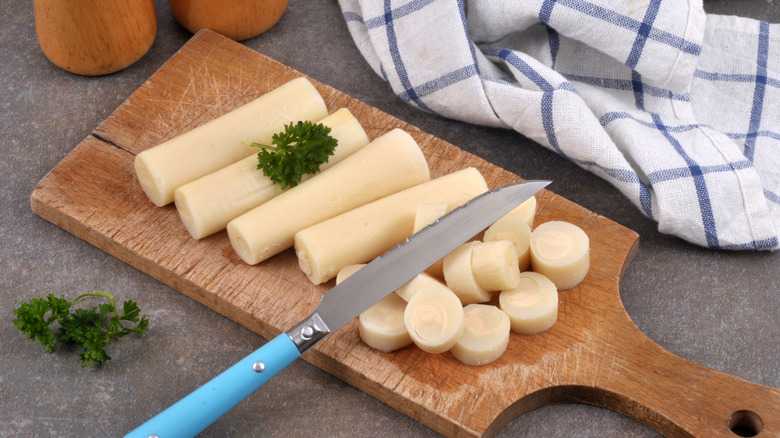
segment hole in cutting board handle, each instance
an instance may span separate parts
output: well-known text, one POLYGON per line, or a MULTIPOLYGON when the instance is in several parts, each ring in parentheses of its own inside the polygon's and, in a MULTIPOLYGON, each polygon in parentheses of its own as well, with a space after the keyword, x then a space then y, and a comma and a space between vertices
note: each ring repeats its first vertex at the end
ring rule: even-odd
POLYGON ((736 436, 743 437, 752 437, 757 435, 763 430, 763 422, 760 416, 754 412, 747 410, 740 410, 732 413, 728 420, 728 425, 730 429, 736 436))

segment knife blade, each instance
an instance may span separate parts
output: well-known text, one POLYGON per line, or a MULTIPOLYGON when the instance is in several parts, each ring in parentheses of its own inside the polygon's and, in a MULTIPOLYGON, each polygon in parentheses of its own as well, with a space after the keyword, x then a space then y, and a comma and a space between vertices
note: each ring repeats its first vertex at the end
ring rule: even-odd
POLYGON ((191 437, 195 436, 293 362, 306 351, 380 300, 407 282, 546 186, 551 181, 529 181, 504 186, 478 196, 439 219, 372 261, 325 294, 312 314, 290 329, 270 341, 243 359, 128 434, 125 438, 148 438, 191 437))

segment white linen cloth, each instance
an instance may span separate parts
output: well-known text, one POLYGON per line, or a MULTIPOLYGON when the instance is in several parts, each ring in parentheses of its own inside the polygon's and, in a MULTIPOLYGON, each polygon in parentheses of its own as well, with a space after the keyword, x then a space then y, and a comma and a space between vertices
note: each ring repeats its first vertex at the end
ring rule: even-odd
POLYGON ((423 111, 475 124, 511 128, 612 183, 664 232, 712 249, 778 249, 780 231, 780 26, 752 19, 705 14, 700 0, 465 0, 338 0, 354 42, 374 71, 390 84, 400 98, 423 111))

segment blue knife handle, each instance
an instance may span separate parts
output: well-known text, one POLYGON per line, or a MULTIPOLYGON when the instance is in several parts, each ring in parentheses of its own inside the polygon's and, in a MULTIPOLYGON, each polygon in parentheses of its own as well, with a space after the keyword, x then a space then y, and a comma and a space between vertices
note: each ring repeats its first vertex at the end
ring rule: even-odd
POLYGON ((128 434, 125 438, 148 438, 154 436, 161 438, 193 437, 199 433, 259 388, 300 356, 298 348, 287 333, 283 333, 272 340, 187 396, 154 417, 128 434), (261 372, 255 371, 258 367, 262 368, 261 372), (254 366, 257 362, 264 365, 254 366))

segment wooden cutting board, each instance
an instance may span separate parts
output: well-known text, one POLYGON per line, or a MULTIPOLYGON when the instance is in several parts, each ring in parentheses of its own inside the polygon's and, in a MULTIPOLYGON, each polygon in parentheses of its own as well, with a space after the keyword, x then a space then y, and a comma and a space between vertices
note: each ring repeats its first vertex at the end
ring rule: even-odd
MULTIPOLYGON (((669 436, 736 436, 731 429, 761 436, 780 435, 780 391, 738 379, 679 358, 662 349, 638 330, 621 305, 618 288, 622 274, 637 250, 638 234, 546 190, 539 194, 537 223, 555 219, 576 223, 590 236, 592 267, 586 279, 574 289, 560 293, 559 319, 551 330, 534 336, 512 335, 508 350, 498 361, 483 367, 466 367, 448 354, 430 355, 412 346, 389 355, 374 351, 360 341, 355 320, 305 354, 302 358, 447 436, 492 436, 516 416, 550 403, 586 403, 611 409, 629 416, 669 436)), ((183 229, 174 206, 156 208, 146 197, 133 174, 134 155, 216 117, 302 74, 211 31, 198 33, 36 186, 31 197, 32 208, 37 214, 270 340, 313 312, 322 294, 334 285, 313 286, 299 270, 291 249, 257 266, 246 265, 235 256, 224 231, 197 242, 183 229)), ((521 178, 313 79, 331 111, 345 106, 358 118, 372 140, 393 128, 404 128, 417 140, 429 162, 434 177, 470 166, 480 169, 491 188, 516 181, 521 178)))

